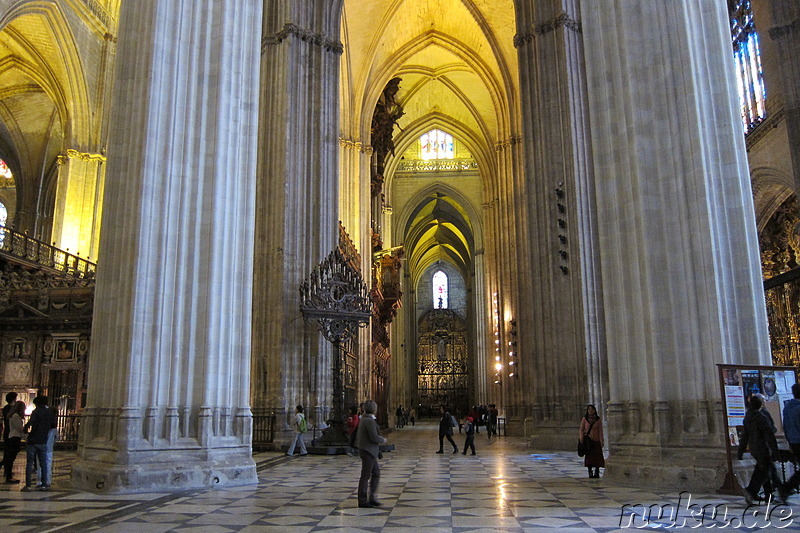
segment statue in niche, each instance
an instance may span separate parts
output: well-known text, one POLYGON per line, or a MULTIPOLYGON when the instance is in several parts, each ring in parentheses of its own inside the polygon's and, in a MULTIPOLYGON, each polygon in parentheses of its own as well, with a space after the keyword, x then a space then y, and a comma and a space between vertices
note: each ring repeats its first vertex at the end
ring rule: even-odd
POLYGON ((436 343, 436 352, 438 360, 442 361, 447 358, 447 343, 449 339, 447 334, 433 336, 436 343))

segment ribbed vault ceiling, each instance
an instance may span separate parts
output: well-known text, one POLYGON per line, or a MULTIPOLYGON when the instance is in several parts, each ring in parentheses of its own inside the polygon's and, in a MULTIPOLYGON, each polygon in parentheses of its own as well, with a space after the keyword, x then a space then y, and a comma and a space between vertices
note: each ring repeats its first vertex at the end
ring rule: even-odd
MULTIPOLYGON (((516 50, 513 45, 515 22, 513 0, 401 0, 367 1, 345 0, 342 34, 345 50, 342 73, 343 87, 342 101, 344 134, 353 138, 368 139, 371 118, 376 102, 387 82, 394 77, 402 78, 397 98, 406 112, 394 132, 398 156, 423 132, 433 127, 443 129, 461 141, 486 169, 495 144, 509 137, 512 130, 513 105, 518 90, 516 50)), ((451 198, 440 194, 427 198, 415 207, 403 235, 409 269, 421 269, 438 260, 447 261, 468 274, 474 251, 473 224, 463 208, 451 198)), ((387 175, 387 186, 391 185, 392 177, 387 175)), ((485 169, 481 178, 490 179, 485 169)))

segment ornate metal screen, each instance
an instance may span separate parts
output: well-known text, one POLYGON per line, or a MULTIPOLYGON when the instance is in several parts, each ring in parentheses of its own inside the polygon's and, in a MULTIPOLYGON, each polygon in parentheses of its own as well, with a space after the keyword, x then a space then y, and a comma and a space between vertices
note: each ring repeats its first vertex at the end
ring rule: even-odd
POLYGON ((437 412, 439 406, 444 406, 449 409, 466 409, 469 405, 469 363, 465 323, 455 312, 449 309, 434 309, 425 314, 420 322, 420 333, 417 345, 418 377, 418 390, 420 410, 424 412, 437 412))

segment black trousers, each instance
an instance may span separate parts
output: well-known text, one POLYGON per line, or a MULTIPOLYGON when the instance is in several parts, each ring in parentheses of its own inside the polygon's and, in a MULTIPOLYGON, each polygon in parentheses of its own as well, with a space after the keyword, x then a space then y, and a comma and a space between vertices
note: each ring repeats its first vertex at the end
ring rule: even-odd
POLYGON ((474 435, 467 434, 464 447, 463 453, 466 454, 469 447, 471 450, 472 454, 475 454, 474 435))
POLYGON ((439 440, 440 446, 439 451, 443 451, 443 446, 444 438, 448 438, 447 439, 453 447, 453 449, 457 451, 458 448, 453 439, 452 436, 445 434, 440 434, 439 436, 439 440))
POLYGON ((13 465, 17 455, 21 448, 21 439, 17 437, 6 440, 5 444, 3 462, 5 477, 6 480, 12 479, 13 475, 12 476, 13 465))
POLYGON ((771 488, 782 487, 782 483, 772 458, 768 455, 762 456, 753 456, 756 461, 756 465, 751 476, 750 481, 746 490, 753 495, 757 495, 765 481, 771 481, 771 488))
POLYGON ((357 495, 359 504, 366 504, 372 501, 376 500, 380 477, 380 467, 377 458, 367 451, 363 450, 359 450, 359 455, 362 462, 362 466, 357 495))

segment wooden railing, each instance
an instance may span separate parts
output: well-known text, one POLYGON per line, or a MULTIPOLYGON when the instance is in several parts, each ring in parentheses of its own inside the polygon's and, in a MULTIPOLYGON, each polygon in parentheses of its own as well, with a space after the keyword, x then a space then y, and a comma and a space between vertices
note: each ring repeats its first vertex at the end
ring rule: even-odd
POLYGON ((96 271, 96 264, 46 243, 4 226, 0 226, 0 251, 8 254, 66 274, 78 278, 93 278, 96 271))

